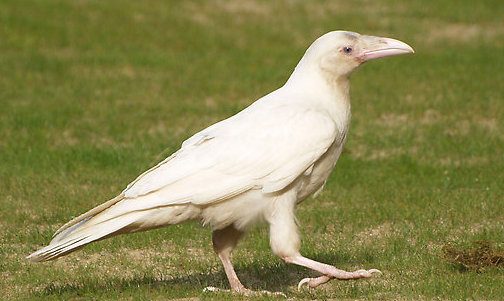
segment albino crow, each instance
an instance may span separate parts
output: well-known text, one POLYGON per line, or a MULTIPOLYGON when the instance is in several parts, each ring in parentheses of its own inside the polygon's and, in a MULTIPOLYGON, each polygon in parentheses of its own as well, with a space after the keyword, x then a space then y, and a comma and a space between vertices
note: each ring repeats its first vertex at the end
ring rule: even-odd
POLYGON ((345 142, 350 119, 349 76, 358 66, 371 59, 415 52, 409 45, 394 39, 361 35, 353 32, 335 31, 321 36, 309 47, 285 85, 261 98, 236 115, 212 125, 186 140, 179 150, 135 179, 120 195, 72 220, 58 230, 49 245, 28 256, 31 261, 46 261, 65 255, 94 241, 120 234, 141 231, 176 224, 190 220, 198 220, 212 229, 213 246, 223 265, 232 290, 241 293, 251 292, 240 283, 230 260, 231 252, 245 232, 254 224, 264 221, 269 225, 270 244, 273 252, 286 262, 303 266, 319 272, 322 276, 300 280, 299 287, 304 284, 315 287, 332 279, 351 279, 366 278, 379 271, 374 269, 349 272, 302 256, 299 251, 300 241, 295 216, 296 205, 322 188, 340 156, 345 142))

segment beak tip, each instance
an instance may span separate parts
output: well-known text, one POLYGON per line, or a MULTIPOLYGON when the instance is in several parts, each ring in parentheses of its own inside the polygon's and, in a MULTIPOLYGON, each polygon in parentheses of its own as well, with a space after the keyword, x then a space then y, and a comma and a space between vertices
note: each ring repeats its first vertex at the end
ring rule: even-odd
POLYGON ((384 38, 385 42, 388 46, 392 48, 396 48, 404 51, 408 53, 415 53, 415 50, 409 45, 408 44, 398 40, 388 38, 384 38))
POLYGON ((394 39, 388 38, 372 37, 380 41, 379 46, 375 48, 365 52, 363 57, 365 61, 373 59, 404 54, 412 54, 416 51, 409 45, 401 41, 394 39))

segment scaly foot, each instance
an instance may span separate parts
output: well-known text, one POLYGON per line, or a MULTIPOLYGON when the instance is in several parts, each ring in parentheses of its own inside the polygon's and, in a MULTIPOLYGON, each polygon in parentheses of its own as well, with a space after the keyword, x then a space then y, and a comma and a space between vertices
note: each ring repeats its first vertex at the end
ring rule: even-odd
POLYGON ((241 287, 235 290, 223 289, 218 288, 210 286, 205 288, 203 291, 206 292, 224 292, 243 295, 244 296, 264 296, 262 295, 271 296, 279 296, 287 298, 287 297, 284 293, 280 292, 272 292, 264 290, 256 291, 248 289, 244 287, 241 287))
POLYGON ((368 278, 372 277, 374 273, 381 274, 383 273, 380 270, 376 269, 365 270, 361 269, 353 272, 348 272, 339 270, 332 275, 325 275, 314 278, 305 278, 300 281, 298 285, 298 290, 301 290, 302 286, 306 285, 310 288, 314 288, 329 281, 333 279, 346 280, 358 279, 363 278, 368 278))

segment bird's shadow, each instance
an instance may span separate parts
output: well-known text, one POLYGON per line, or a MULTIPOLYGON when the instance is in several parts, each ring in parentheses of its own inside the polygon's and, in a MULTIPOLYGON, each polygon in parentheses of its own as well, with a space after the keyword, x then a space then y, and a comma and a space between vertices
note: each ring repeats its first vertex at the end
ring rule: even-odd
MULTIPOLYGON (((229 285, 223 270, 215 272, 186 274, 182 276, 171 275, 167 276, 145 275, 139 275, 127 279, 119 277, 92 279, 86 278, 77 283, 70 279, 62 283, 51 283, 34 292, 35 297, 43 297, 64 295, 69 296, 83 296, 91 292, 110 291, 123 291, 131 288, 136 289, 157 290, 175 292, 183 292, 180 297, 187 296, 187 292, 198 294, 202 292, 204 288, 210 286, 228 289, 229 285)), ((267 265, 262 262, 255 262, 245 266, 237 264, 236 271, 243 284, 247 287, 256 290, 280 291, 285 293, 296 288, 297 283, 303 278, 316 276, 319 274, 302 267, 285 264, 279 260, 267 265)), ((349 259, 335 254, 328 253, 311 256, 316 260, 337 266, 349 259)))

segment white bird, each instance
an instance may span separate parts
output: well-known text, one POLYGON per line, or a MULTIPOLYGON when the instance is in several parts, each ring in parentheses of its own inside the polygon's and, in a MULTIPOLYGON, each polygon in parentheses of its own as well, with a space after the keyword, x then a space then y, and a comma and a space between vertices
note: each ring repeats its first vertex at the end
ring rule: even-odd
POLYGON ((299 284, 315 287, 332 279, 354 279, 371 277, 375 269, 348 272, 300 255, 300 239, 295 217, 296 205, 311 195, 321 190, 339 158, 346 139, 350 118, 349 76, 361 64, 371 59, 414 52, 409 45, 394 39, 362 35, 353 32, 333 31, 320 37, 309 47, 286 83, 280 88, 264 96, 242 111, 205 129, 186 140, 179 150, 135 179, 121 194, 72 220, 57 230, 50 244, 26 257, 35 262, 51 260, 69 253, 94 241, 120 234, 141 231, 176 224, 190 220, 198 220, 212 229, 213 246, 223 265, 232 290, 241 293, 249 292, 238 279, 229 256, 239 240, 252 225, 264 220, 269 226, 270 245, 273 252, 286 262, 306 267, 320 273, 320 277, 303 279, 299 284))

